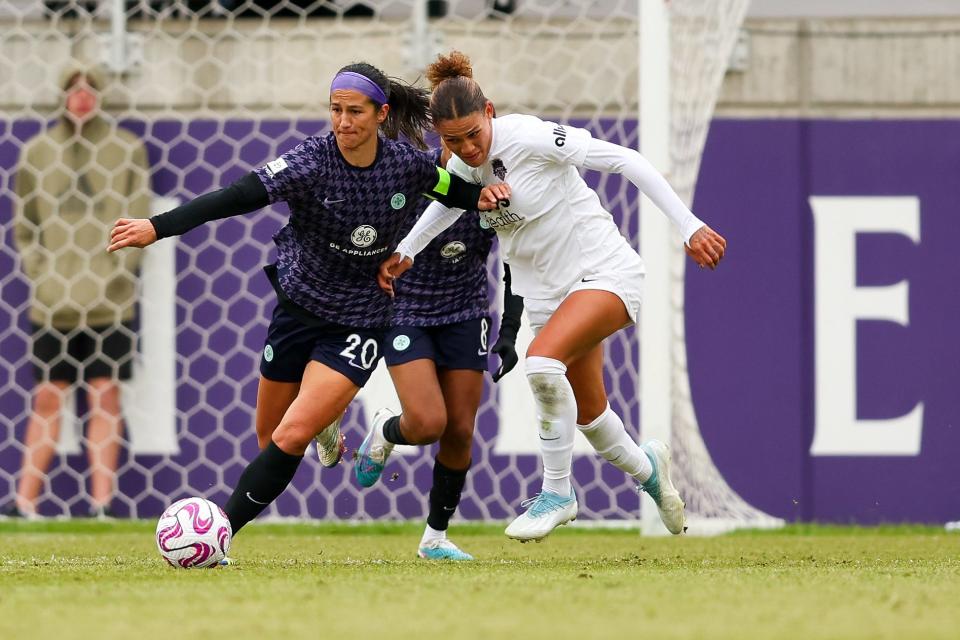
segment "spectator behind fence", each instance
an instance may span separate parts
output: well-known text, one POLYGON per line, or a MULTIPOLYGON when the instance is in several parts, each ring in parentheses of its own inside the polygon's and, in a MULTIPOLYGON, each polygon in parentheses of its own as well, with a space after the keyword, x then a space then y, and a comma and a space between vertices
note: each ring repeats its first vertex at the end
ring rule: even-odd
MULTIPOLYGON (((35 381, 33 408, 26 431, 16 500, 4 509, 8 516, 33 516, 60 435, 64 402, 69 394, 84 390, 87 405, 84 443, 90 467, 90 515, 109 516, 123 434, 119 382, 131 376, 136 334, 132 326, 136 305, 139 252, 107 253, 103 248, 114 219, 149 211, 149 180, 146 148, 136 136, 100 114, 101 76, 94 69, 71 68, 62 75, 63 110, 56 123, 26 143, 14 178, 17 201, 15 239, 25 274, 32 287, 29 317, 33 334, 32 346, 35 381)), ((77 502, 74 496, 62 496, 67 506, 77 502)))

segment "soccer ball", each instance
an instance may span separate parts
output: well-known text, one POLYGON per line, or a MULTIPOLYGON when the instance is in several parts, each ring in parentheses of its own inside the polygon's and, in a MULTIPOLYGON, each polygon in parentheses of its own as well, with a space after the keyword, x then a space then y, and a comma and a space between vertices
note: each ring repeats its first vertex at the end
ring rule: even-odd
POLYGON ((156 542, 161 555, 171 566, 182 568, 213 567, 226 557, 231 543, 232 531, 230 523, 225 513, 215 503, 200 497, 190 497, 175 502, 165 510, 159 519, 156 530, 156 542))

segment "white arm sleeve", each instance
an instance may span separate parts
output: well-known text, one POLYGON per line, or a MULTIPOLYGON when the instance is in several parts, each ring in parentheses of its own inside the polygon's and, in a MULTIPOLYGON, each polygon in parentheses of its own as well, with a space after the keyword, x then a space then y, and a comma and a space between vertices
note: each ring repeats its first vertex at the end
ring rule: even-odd
POLYGON ((437 236, 455 223, 464 210, 456 208, 449 208, 436 201, 431 203, 420 217, 406 237, 400 241, 395 252, 401 254, 401 259, 408 256, 412 260, 421 251, 437 236))
POLYGON ((686 206, 661 174, 637 151, 594 138, 590 142, 586 157, 581 166, 585 168, 624 175, 662 211, 675 225, 687 244, 693 233, 705 225, 686 206))

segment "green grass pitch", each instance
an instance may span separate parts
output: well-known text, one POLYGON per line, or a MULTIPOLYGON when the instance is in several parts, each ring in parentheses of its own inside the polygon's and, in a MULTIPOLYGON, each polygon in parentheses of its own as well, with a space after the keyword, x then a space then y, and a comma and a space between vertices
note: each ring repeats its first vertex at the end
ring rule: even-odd
POLYGON ((250 525, 233 542, 234 566, 209 570, 175 570, 163 564, 154 547, 152 522, 0 522, 0 636, 3 640, 88 638, 100 640, 251 638, 418 638, 436 640, 455 638, 630 638, 657 640, 668 638, 960 638, 960 535, 929 528, 864 529, 798 526, 775 532, 734 534, 715 538, 641 538, 636 532, 561 528, 543 543, 522 545, 503 538, 501 527, 454 525, 451 537, 479 559, 471 563, 430 563, 415 558, 420 525, 250 525))

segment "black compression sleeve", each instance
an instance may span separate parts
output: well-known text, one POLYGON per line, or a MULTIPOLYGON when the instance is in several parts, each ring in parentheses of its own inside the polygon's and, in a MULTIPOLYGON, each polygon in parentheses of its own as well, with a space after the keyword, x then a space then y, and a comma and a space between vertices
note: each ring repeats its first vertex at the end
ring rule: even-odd
POLYGON ((469 210, 476 210, 482 187, 464 180, 458 176, 438 167, 440 179, 436 187, 426 195, 437 200, 446 206, 469 210))
POLYGON ((179 235, 210 221, 248 213, 269 205, 269 198, 266 190, 256 173, 250 172, 230 185, 220 190, 202 195, 187 203, 167 212, 150 218, 159 239, 179 235))
POLYGON ((504 263, 504 304, 502 316, 500 333, 503 334, 505 328, 509 330, 514 338, 521 325, 521 317, 524 306, 522 297, 518 295, 513 294, 511 286, 512 282, 511 273, 509 265, 504 263))

